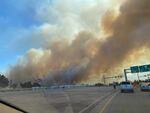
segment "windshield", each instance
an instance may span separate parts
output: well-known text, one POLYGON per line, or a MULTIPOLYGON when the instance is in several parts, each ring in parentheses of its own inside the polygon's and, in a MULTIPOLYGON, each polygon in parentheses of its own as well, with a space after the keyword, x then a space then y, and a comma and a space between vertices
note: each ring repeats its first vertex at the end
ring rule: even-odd
POLYGON ((149 86, 142 85, 142 83, 150 83, 150 0, 0 0, 0 112, 4 113, 7 108, 2 105, 1 100, 28 113, 142 113, 149 113, 150 109, 149 93, 150 89, 149 86))

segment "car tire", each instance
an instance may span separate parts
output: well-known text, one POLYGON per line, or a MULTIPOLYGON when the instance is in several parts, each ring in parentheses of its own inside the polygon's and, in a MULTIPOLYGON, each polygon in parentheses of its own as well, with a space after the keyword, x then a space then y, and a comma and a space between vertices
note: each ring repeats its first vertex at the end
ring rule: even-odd
POLYGON ((130 91, 133 93, 134 93, 134 90, 130 91))

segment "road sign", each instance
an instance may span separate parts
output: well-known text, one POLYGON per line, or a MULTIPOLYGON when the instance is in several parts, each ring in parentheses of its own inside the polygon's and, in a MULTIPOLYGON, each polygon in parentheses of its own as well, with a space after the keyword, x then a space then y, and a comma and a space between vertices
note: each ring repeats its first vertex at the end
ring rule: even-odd
POLYGON ((131 73, 146 72, 150 71, 150 63, 149 65, 145 65, 137 66, 130 67, 131 71, 131 73))
POLYGON ((139 71, 139 67, 137 66, 132 66, 134 67, 130 67, 131 71, 131 73, 138 73, 139 71))
POLYGON ((150 65, 147 65, 147 70, 150 71, 150 65))
POLYGON ((141 72, 146 72, 150 71, 150 65, 142 65, 144 66, 139 66, 140 73, 141 72))

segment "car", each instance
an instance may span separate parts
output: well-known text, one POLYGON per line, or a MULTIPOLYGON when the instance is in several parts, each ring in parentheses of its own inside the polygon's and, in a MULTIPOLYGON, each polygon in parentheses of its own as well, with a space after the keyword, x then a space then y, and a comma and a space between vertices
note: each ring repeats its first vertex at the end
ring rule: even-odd
POLYGON ((142 91, 150 91, 150 83, 148 82, 142 82, 140 85, 141 92, 142 91))
POLYGON ((133 94, 134 90, 132 83, 128 81, 123 81, 125 82, 121 82, 120 87, 120 89, 121 93, 126 92, 132 92, 133 94))

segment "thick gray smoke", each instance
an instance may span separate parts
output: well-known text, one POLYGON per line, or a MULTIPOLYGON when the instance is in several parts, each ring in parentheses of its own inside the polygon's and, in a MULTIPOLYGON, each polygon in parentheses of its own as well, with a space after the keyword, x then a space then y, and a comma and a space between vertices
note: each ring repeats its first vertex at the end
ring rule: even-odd
MULTIPOLYGON (((58 82, 61 83, 70 83, 79 82, 83 81, 88 80, 94 75, 100 76, 102 72, 103 73, 108 73, 113 70, 117 68, 122 66, 122 63, 128 64, 128 62, 125 63, 131 55, 135 55, 143 48, 149 51, 150 46, 150 0, 128 0, 121 5, 119 10, 119 14, 117 16, 112 11, 111 15, 110 12, 105 14, 101 24, 105 34, 109 36, 103 40, 99 39, 97 35, 93 32, 85 31, 80 31, 74 38, 71 42, 66 40, 58 40, 54 41, 49 44, 47 44, 46 48, 42 49, 32 49, 27 52, 26 56, 20 59, 18 64, 11 66, 9 72, 10 79, 17 81, 23 81, 32 80, 40 78, 44 79, 48 79, 48 83, 58 82)), ((136 55, 132 60, 136 61, 136 55)), ((149 53, 145 53, 143 54, 149 55, 149 53)), ((149 59, 146 60, 149 61, 149 59)))

